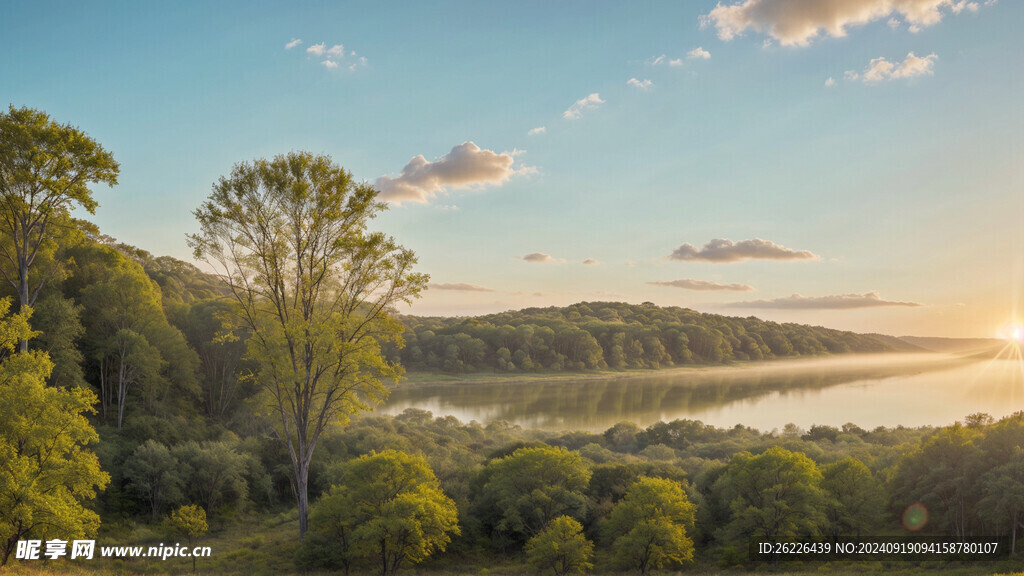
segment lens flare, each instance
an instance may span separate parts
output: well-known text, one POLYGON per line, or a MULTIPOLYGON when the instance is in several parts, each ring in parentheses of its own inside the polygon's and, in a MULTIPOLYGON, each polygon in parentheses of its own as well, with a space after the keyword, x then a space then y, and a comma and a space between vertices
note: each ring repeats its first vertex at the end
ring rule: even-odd
POLYGON ((904 527, 910 531, 916 531, 921 529, 927 524, 929 516, 927 509, 922 503, 915 503, 906 508, 902 518, 904 527))

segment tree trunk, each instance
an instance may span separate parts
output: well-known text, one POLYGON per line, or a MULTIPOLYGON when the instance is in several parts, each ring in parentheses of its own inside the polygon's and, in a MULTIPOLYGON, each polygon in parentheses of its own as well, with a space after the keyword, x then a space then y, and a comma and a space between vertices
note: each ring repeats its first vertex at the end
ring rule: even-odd
MULTIPOLYGON (((20 262, 20 280, 18 288, 19 306, 19 311, 28 306, 30 297, 28 281, 28 269, 27 260, 20 262)), ((21 352, 28 352, 28 339, 19 341, 19 348, 21 352)))
POLYGON ((307 460, 298 463, 298 468, 296 476, 297 500, 298 504, 299 526, 300 540, 304 537, 308 527, 308 472, 309 462, 307 460))

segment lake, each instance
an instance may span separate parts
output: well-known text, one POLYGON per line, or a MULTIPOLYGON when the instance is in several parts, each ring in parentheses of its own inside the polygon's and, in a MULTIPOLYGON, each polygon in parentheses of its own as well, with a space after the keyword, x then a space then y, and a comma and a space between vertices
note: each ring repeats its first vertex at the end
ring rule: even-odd
POLYGON ((623 420, 645 427, 660 420, 693 419, 722 428, 740 424, 768 432, 792 422, 805 429, 814 424, 838 426, 851 422, 868 429, 880 426, 948 425, 971 413, 984 412, 998 418, 1024 409, 1024 381, 1021 362, 1014 360, 979 360, 924 353, 842 356, 825 359, 782 360, 734 367, 685 368, 607 378, 586 377, 549 381, 419 384, 398 386, 378 412, 395 415, 410 407, 432 411, 435 416, 451 415, 465 422, 475 420, 485 424, 499 419, 533 429, 602 431, 623 420))

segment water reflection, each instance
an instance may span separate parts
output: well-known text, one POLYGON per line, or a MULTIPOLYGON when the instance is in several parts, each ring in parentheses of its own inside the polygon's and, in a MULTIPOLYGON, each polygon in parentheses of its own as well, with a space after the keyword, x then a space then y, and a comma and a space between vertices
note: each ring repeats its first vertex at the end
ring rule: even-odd
POLYGON ((863 427, 904 425, 911 426, 947 424, 972 412, 986 412, 998 417, 1022 409, 1020 365, 1006 361, 984 361, 925 354, 843 357, 826 360, 780 361, 752 367, 699 369, 628 377, 537 382, 467 383, 398 386, 380 412, 396 414, 410 406, 431 411, 436 415, 452 415, 466 422, 504 420, 530 428, 603 430, 624 419, 645 426, 657 421, 689 418, 724 427, 741 424, 769 431, 792 421, 805 428, 813 424, 839 425, 852 421, 863 427))

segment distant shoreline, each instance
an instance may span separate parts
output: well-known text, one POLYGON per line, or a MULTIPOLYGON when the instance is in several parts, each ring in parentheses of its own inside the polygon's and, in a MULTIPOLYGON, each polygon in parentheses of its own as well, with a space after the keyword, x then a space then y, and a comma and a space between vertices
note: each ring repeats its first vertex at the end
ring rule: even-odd
POLYGON ((892 352, 865 354, 845 354, 752 361, 734 361, 727 364, 707 365, 688 365, 657 369, 643 369, 580 371, 556 373, 518 373, 506 374, 494 372, 461 374, 452 374, 435 371, 409 371, 394 387, 434 385, 543 383, 565 381, 634 379, 657 377, 670 377, 683 374, 705 376, 715 374, 729 373, 739 376, 753 370, 779 370, 824 368, 837 369, 860 369, 871 359, 891 362, 896 360, 907 365, 926 364, 937 362, 971 362, 979 359, 927 351, 915 352, 892 352))

